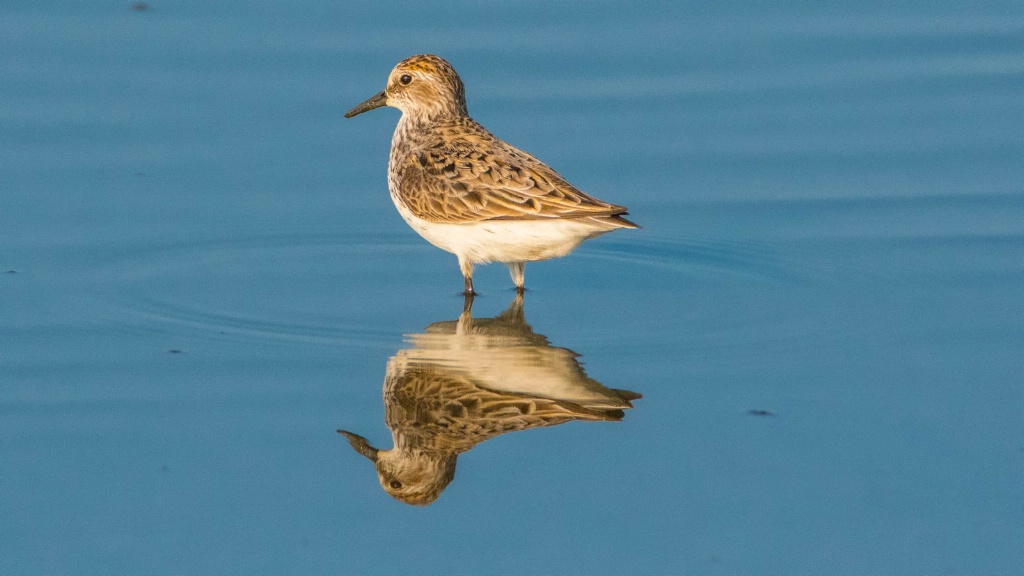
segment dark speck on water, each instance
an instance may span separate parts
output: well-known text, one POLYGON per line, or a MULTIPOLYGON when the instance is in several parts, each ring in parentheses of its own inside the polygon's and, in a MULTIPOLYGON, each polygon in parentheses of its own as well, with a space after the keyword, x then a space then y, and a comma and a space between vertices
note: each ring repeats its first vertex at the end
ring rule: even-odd
POLYGON ((774 414, 768 410, 756 409, 752 409, 747 412, 748 415, 761 416, 774 416, 774 414))

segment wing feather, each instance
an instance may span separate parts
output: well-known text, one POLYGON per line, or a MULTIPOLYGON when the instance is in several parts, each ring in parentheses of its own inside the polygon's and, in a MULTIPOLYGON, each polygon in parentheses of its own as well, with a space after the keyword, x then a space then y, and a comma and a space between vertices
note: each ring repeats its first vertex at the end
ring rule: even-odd
POLYGON ((627 208, 601 201, 575 188, 556 172, 534 157, 501 141, 471 120, 456 127, 441 127, 429 142, 406 155, 400 164, 398 194, 401 200, 415 216, 431 222, 448 223, 468 223, 488 220, 580 218, 605 217, 632 226, 627 220, 618 217, 627 213, 627 208))

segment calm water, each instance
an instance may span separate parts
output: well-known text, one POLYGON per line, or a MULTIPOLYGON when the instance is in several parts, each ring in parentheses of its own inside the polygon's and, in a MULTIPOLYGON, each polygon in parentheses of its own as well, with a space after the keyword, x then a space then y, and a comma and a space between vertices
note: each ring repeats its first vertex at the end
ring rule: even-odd
POLYGON ((0 305, 0 572, 7 574, 681 573, 704 574, 1019 574, 1024 572, 1024 9, 1019 2, 793 2, 769 7, 753 3, 525 3, 501 8, 446 2, 400 12, 374 3, 151 2, 145 11, 125 2, 7 2, 0 5, 0 305), (524 316, 497 334, 458 334, 458 325, 486 326, 516 301, 504 267, 479 268, 471 321, 464 311, 455 259, 420 240, 399 218, 385 190, 387 151, 398 113, 387 109, 344 121, 341 113, 380 90, 394 63, 420 51, 445 55, 463 75, 473 116, 500 136, 546 160, 579 187, 627 207, 644 230, 618 232, 589 243, 567 259, 528 266, 524 316), (431 507, 410 507, 384 492, 372 467, 335 430, 355 431, 381 450, 392 447, 382 390, 427 364, 453 382, 474 381, 544 402, 580 406, 580 386, 640 392, 620 421, 572 422, 494 437, 462 453, 454 479, 431 507))

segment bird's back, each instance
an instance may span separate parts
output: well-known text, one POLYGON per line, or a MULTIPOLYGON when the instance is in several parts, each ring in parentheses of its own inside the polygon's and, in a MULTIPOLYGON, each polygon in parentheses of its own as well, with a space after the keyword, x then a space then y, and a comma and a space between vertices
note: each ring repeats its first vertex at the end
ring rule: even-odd
POLYGON ((433 223, 469 223, 490 220, 527 220, 580 219, 609 229, 638 227, 622 216, 628 212, 625 207, 601 201, 576 188, 554 170, 533 156, 499 139, 469 117, 460 117, 441 122, 420 125, 399 123, 393 143, 389 177, 393 195, 417 218, 433 223))

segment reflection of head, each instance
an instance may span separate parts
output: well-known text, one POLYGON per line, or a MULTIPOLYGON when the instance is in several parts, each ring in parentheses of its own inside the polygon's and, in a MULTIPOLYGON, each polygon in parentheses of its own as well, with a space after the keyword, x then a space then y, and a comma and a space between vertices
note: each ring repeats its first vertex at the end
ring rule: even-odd
POLYGON ((457 458, 457 454, 420 450, 378 450, 372 447, 364 437, 347 431, 338 430, 345 435, 354 449, 374 462, 381 485, 388 494, 405 503, 416 505, 426 505, 434 502, 454 477, 457 458))

